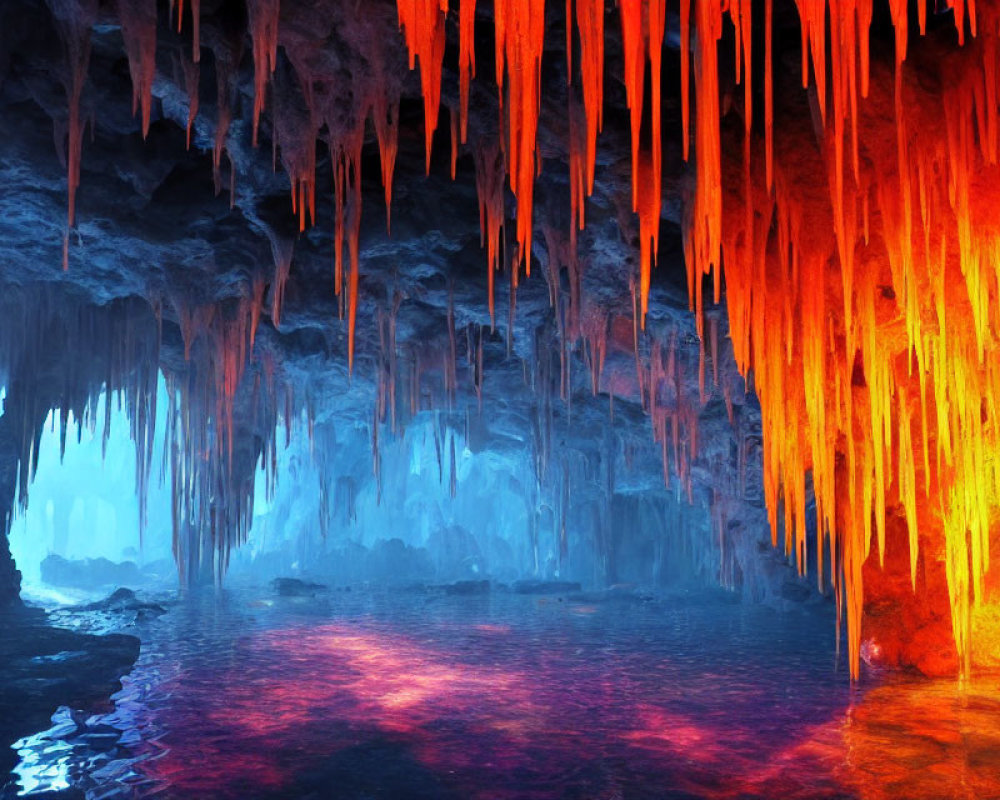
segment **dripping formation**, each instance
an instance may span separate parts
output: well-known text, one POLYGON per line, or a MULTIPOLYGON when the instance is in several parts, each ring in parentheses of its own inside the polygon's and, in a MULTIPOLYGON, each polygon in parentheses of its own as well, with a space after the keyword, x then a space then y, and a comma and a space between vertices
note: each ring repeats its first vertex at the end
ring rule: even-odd
MULTIPOLYGON (((545 279, 557 329, 536 350, 531 368, 541 410, 535 446, 541 473, 558 472, 553 508, 569 506, 572 467, 550 465, 552 399, 543 388, 555 383, 568 409, 574 393, 573 363, 583 361, 592 393, 608 392, 610 416, 616 396, 641 399, 668 480, 672 473, 689 496, 691 464, 698 457, 698 413, 707 403, 705 360, 713 367, 713 386, 730 408, 737 391, 717 377, 719 325, 704 307, 703 278, 710 275, 713 304, 726 300, 734 359, 761 399, 765 495, 772 533, 805 571, 812 527, 820 581, 828 581, 845 616, 852 676, 858 676, 866 583, 889 546, 887 516, 905 518, 911 581, 916 591, 921 563, 945 565, 954 638, 963 674, 971 669, 974 608, 987 600, 991 516, 1000 502, 995 374, 997 275, 991 180, 997 161, 997 61, 1000 15, 974 0, 952 4, 953 27, 927 15, 927 4, 795 0, 802 51, 801 75, 788 76, 773 60, 775 24, 790 25, 772 0, 682 0, 679 9, 680 124, 694 179, 683 232, 688 288, 704 360, 686 373, 673 338, 646 332, 663 209, 663 77, 668 5, 662 0, 621 0, 617 7, 624 89, 630 127, 630 208, 639 221, 637 265, 629 276, 630 319, 608 312, 583 288, 587 272, 578 242, 598 174, 597 150, 605 93, 605 2, 568 0, 565 13, 570 225, 533 205, 542 163, 540 136, 546 9, 543 0, 498 0, 493 10, 498 118, 486 123, 476 115, 476 2, 401 0, 393 8, 402 41, 388 42, 370 18, 339 11, 329 27, 359 45, 365 65, 350 92, 338 85, 331 64, 298 45, 298 31, 284 28, 279 0, 249 0, 247 13, 253 70, 252 144, 268 138, 286 174, 299 235, 320 222, 318 141, 323 142, 332 171, 333 287, 337 312, 347 320, 347 369, 354 372, 362 271, 362 164, 368 118, 375 129, 388 226, 406 77, 398 75, 399 45, 418 74, 423 104, 425 172, 433 173, 432 150, 443 104, 451 116, 451 173, 471 154, 486 258, 489 322, 457 319, 453 308, 439 354, 408 353, 409 376, 397 360, 395 296, 380 309, 376 402, 371 425, 373 471, 380 480, 383 423, 397 429, 397 384, 405 382, 411 413, 455 406, 462 323, 471 389, 480 405, 487 385, 483 353, 494 345, 496 273, 509 270, 508 309, 513 320, 520 268, 530 275, 534 231, 543 232, 545 279), (871 51, 872 20, 885 4, 894 35, 890 64, 871 51), (457 29, 458 100, 443 77, 450 28, 457 29), (634 382, 603 369, 614 353, 634 358, 634 382), (422 379, 439 369, 441 391, 425 393, 422 379), (695 373, 701 390, 697 399, 681 396, 695 373), (763 96, 763 126, 754 125, 759 91, 763 96), (733 76, 719 53, 732 46, 733 76), (912 7, 922 39, 910 37, 912 7)), ((214 542, 242 542, 248 521, 246 476, 231 475, 237 388, 248 382, 270 400, 260 418, 277 418, 272 364, 247 375, 265 290, 262 278, 235 312, 176 304, 186 355, 200 366, 171 387, 178 402, 170 416, 185 453, 212 452, 208 478, 192 463, 180 464, 176 531, 194 525, 200 532, 178 539, 178 563, 195 564, 214 542), (232 498, 232 516, 219 521, 208 499, 215 491, 232 498), (192 422, 201 416, 215 421, 211 436, 192 422)), ((231 202, 236 203, 237 148, 229 146, 240 46, 199 40, 200 5, 178 2, 170 12, 181 29, 189 17, 193 57, 181 61, 189 103, 187 130, 212 148, 216 192, 222 189, 223 152, 229 155, 231 202), (198 133, 198 66, 203 48, 212 49, 218 100, 214 131, 198 133)), ((50 0, 65 51, 66 133, 68 228, 75 224, 84 123, 81 108, 98 5, 78 0, 50 0)), ((148 134, 158 30, 149 2, 121 0, 117 7, 142 134, 148 134)), ((271 322, 281 328, 286 285, 293 270, 292 237, 272 233, 271 322)), ((454 494, 457 416, 436 436, 454 494)), ((721 491, 712 509, 721 541, 724 534, 732 490, 721 491)), ((268 439, 258 448, 273 463, 268 439)))

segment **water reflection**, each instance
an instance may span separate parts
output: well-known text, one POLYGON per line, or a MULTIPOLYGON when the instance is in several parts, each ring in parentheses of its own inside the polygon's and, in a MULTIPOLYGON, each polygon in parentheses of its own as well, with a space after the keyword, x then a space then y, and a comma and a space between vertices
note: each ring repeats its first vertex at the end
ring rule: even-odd
POLYGON ((121 737, 85 762, 66 732, 21 741, 23 794, 70 784, 99 796, 118 785, 134 796, 229 798, 327 797, 334 786, 338 797, 519 798, 882 798, 1000 797, 1000 691, 995 683, 978 685, 959 695, 953 682, 884 684, 853 690, 836 670, 822 620, 815 614, 780 616, 704 598, 658 604, 609 603, 586 606, 505 595, 471 598, 355 594, 322 600, 263 602, 237 595, 184 602, 148 630, 139 663, 117 699, 115 713, 88 721, 81 732, 116 730, 121 737))

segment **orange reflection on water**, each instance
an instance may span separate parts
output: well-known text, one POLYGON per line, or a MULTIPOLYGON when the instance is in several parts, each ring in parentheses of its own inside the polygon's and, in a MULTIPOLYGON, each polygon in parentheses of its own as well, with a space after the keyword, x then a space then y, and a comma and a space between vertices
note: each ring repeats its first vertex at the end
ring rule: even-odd
POLYGON ((236 798, 298 796, 302 774, 322 773, 327 763, 340 757, 349 775, 361 774, 389 798, 414 775, 438 781, 464 798, 553 800, 562 797, 648 796, 652 787, 661 786, 714 800, 745 798, 900 800, 951 798, 1000 798, 1000 686, 996 681, 969 686, 961 693, 954 682, 892 683, 856 692, 854 705, 816 706, 813 724, 792 712, 807 700, 792 680, 770 689, 709 661, 688 672, 672 672, 670 654, 576 646, 581 642, 553 628, 541 640, 528 638, 515 625, 443 623, 410 631, 368 619, 250 631, 208 668, 187 663, 165 686, 155 707, 161 752, 137 767, 172 797, 236 798), (385 759, 363 755, 387 746, 413 766, 380 784, 385 759))

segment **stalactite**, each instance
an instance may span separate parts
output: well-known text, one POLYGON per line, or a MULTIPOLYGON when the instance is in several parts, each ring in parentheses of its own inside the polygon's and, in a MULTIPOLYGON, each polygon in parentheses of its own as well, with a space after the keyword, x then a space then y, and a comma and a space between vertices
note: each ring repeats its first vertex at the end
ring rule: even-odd
POLYGON ((199 110, 199 97, 200 67, 198 63, 181 59, 184 78, 184 83, 189 105, 186 127, 186 148, 190 150, 193 125, 199 110))
MULTIPOLYGON (((72 229, 75 224, 76 195, 80 182, 80 165, 82 156, 83 122, 81 115, 81 107, 83 91, 87 78, 91 48, 91 30, 97 18, 98 6, 96 0, 46 0, 53 14, 66 56, 66 70, 63 80, 68 103, 67 138, 66 156, 68 209, 67 214, 67 229, 72 229)), ((63 270, 68 268, 69 230, 67 230, 63 244, 63 270)), ((63 144, 57 139, 60 149, 63 144)))
POLYGON ((476 175, 476 183, 479 206, 481 245, 487 247, 488 303, 491 326, 491 330, 495 329, 495 275, 500 266, 501 231, 504 224, 504 183, 503 158, 498 145, 480 140, 473 150, 476 175))
MULTIPOLYGON (((829 535, 833 589, 845 601, 852 676, 858 673, 864 591, 861 567, 875 541, 882 560, 888 509, 898 504, 909 529, 911 580, 915 581, 918 549, 927 545, 929 528, 940 532, 952 604, 953 629, 963 671, 969 668, 969 607, 979 600, 988 551, 989 514, 1000 502, 991 455, 1000 444, 989 424, 997 390, 987 353, 995 344, 986 309, 998 291, 997 276, 983 272, 996 232, 974 209, 990 207, 989 190, 969 178, 995 168, 996 102, 976 99, 997 94, 997 16, 980 18, 978 41, 933 66, 925 56, 913 71, 938 69, 943 78, 940 96, 931 95, 909 71, 906 4, 891 7, 897 37, 893 79, 869 81, 868 29, 872 3, 854 2, 830 9, 828 38, 826 3, 800 3, 805 81, 811 57, 820 117, 825 118, 819 157, 802 157, 812 145, 805 128, 774 134, 773 87, 766 86, 765 174, 746 168, 746 180, 733 182, 712 173, 719 150, 699 137, 699 204, 688 235, 694 275, 718 265, 715 246, 717 186, 744 185, 742 192, 728 198, 718 239, 725 254, 728 303, 734 352, 743 372, 753 367, 765 432, 765 489, 773 530, 778 531, 777 509, 784 507, 785 545, 805 567, 805 472, 811 472, 818 522, 818 551, 829 535), (704 165, 702 147, 712 155, 704 165)), ((699 5, 696 73, 707 76, 699 87, 699 125, 718 131, 718 116, 701 121, 706 89, 715 73, 715 18, 699 5)), ((956 24, 964 26, 963 9, 956 9, 956 24)), ((700 307, 697 285, 692 285, 693 302, 700 307)))
POLYGON ((662 45, 665 28, 665 0, 623 0, 619 5, 622 25, 622 39, 624 54, 624 80, 631 124, 632 170, 632 208, 640 217, 640 327, 644 329, 648 303, 651 265, 657 254, 662 195, 661 76, 662 45), (648 152, 640 145, 643 114, 644 80, 647 58, 650 65, 651 86, 650 93, 652 106, 650 110, 651 137, 648 152))
POLYGON ((469 94, 471 81, 475 76, 476 72, 475 49, 475 30, 476 0, 459 0, 459 49, 460 104, 459 109, 461 143, 466 143, 467 139, 469 94))
POLYGON ((247 0, 248 24, 252 45, 254 69, 254 99, 252 144, 257 147, 260 117, 265 105, 268 80, 276 69, 280 7, 280 0, 247 0))
POLYGON ((518 244, 518 264, 523 264, 530 276, 534 183, 537 167, 536 139, 541 86, 541 62, 544 36, 545 0, 498 0, 494 7, 496 39, 496 76, 501 96, 500 105, 503 112, 506 132, 506 157, 510 188, 519 203, 516 221, 516 237, 518 244), (506 90, 507 102, 502 101, 506 90))
POLYGON ((134 116, 141 106, 142 133, 144 138, 148 135, 151 114, 152 96, 152 86, 155 75, 156 35, 157 18, 155 0, 118 0, 118 12, 122 27, 122 34, 128 59, 133 90, 132 111, 134 116))
POLYGON ((445 22, 449 0, 398 0, 397 5, 400 26, 404 32, 410 56, 410 69, 414 69, 419 58, 425 117, 425 148, 426 170, 429 175, 434 132, 437 127, 441 93, 441 75, 445 44, 445 22))
MULTIPOLYGON (((285 291, 285 286, 289 276, 294 246, 294 241, 271 231, 269 235, 275 267, 274 279, 272 289, 272 298, 271 315, 273 325, 278 328, 281 322, 281 315, 285 291)), ((255 318, 251 334, 251 344, 257 327, 255 318)))

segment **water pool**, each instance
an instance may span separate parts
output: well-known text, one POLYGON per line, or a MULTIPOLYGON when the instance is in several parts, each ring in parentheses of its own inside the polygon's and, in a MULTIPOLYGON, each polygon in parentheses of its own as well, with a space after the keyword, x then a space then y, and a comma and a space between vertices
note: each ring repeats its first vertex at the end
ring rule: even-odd
POLYGON ((247 590, 190 596, 141 629, 143 653, 115 700, 114 712, 85 721, 90 738, 58 715, 53 729, 21 741, 20 792, 28 796, 70 786, 93 798, 477 798, 495 800, 569 798, 865 798, 1000 797, 1000 689, 988 681, 959 692, 955 683, 871 678, 853 689, 837 659, 829 608, 782 614, 741 605, 714 594, 639 601, 633 598, 592 603, 501 593, 465 597, 411 592, 331 592, 315 598, 279 598, 247 590))

